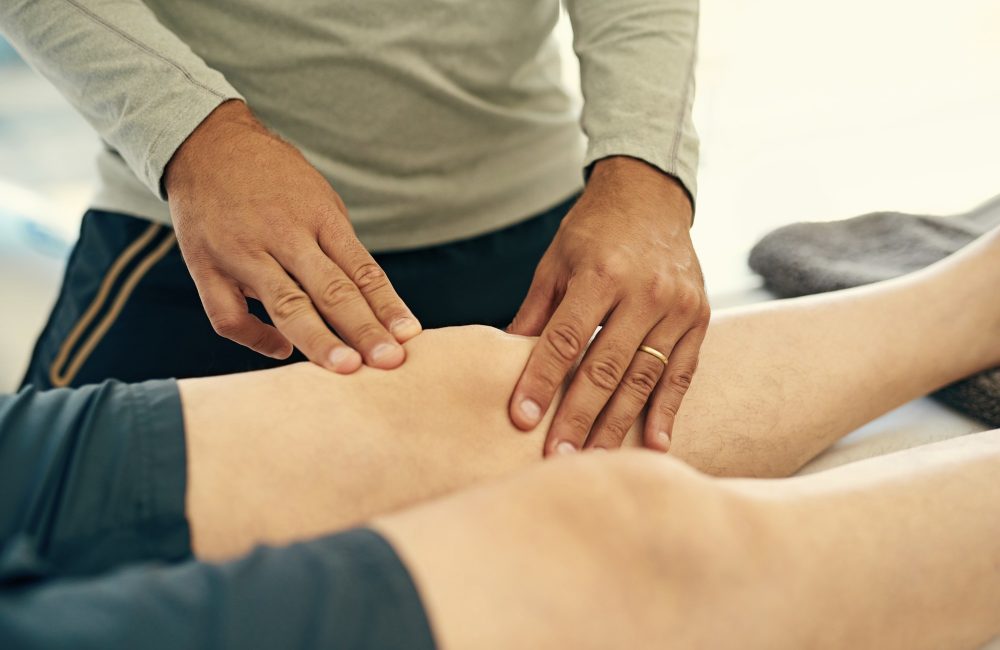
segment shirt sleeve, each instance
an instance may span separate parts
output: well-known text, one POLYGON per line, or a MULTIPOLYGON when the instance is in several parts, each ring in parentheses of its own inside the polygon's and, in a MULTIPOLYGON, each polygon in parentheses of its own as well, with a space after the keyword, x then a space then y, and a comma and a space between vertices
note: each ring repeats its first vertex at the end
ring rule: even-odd
POLYGON ((164 168, 180 144, 223 100, 243 98, 230 84, 157 20, 154 14, 140 0, 3 0, 0 4, 0 30, 31 66, 49 80, 98 132, 105 142, 120 153, 136 176, 159 198, 166 199, 161 182, 164 168))
POLYGON ((679 179, 693 198, 696 194, 696 174, 698 162, 698 139, 691 116, 694 92, 694 75, 699 9, 697 0, 563 0, 574 30, 574 49, 580 61, 581 83, 584 100, 582 126, 589 139, 585 167, 607 156, 626 155, 640 159, 679 179))
POLYGON ((372 529, 358 529, 282 548, 263 547, 240 559, 220 564, 191 561, 171 566, 142 565, 95 578, 58 580, 35 584, 0 585, 0 647, 33 650, 72 648, 79 650, 177 650, 244 650, 340 648, 358 650, 434 650, 433 634, 415 585, 390 544, 372 529))
POLYGON ((190 557, 190 535, 185 514, 186 452, 180 396, 174 380, 154 380, 130 385, 110 380, 97 385, 40 391, 28 386, 15 395, 0 395, 0 590, 6 583, 49 576, 92 575, 129 563, 153 560, 175 560, 190 557))

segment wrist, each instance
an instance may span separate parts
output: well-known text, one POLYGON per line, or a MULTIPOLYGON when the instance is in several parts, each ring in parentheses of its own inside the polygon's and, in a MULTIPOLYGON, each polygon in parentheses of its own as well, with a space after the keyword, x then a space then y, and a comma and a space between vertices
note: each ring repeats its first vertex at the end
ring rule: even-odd
POLYGON ((220 145, 229 138, 238 137, 248 131, 266 131, 253 115, 246 104, 239 100, 228 100, 216 107, 189 135, 176 150, 166 165, 163 176, 163 185, 168 196, 173 192, 183 191, 188 179, 194 176, 198 167, 207 159, 212 151, 220 150, 220 145))
POLYGON ((670 215, 678 217, 690 225, 693 214, 692 204, 690 195, 679 179, 640 159, 621 155, 600 159, 593 164, 585 192, 638 192, 667 207, 670 215))

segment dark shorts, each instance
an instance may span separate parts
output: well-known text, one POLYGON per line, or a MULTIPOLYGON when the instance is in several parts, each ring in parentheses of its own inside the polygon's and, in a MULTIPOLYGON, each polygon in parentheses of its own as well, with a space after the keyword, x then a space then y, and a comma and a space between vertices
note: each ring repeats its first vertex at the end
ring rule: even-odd
POLYGON ((402 562, 386 540, 370 529, 358 529, 282 548, 261 547, 239 560, 215 564, 193 560, 185 512, 186 454, 180 399, 174 380, 158 380, 132 385, 111 381, 78 389, 44 391, 28 388, 13 396, 0 396, 0 648, 184 648, 212 650, 270 648, 434 648, 431 631, 415 586, 402 562))
MULTIPOLYGON (((211 327, 170 228, 126 215, 91 210, 84 216, 79 239, 71 254, 57 302, 34 350, 23 384, 39 387, 78 386, 113 378, 132 382, 158 378, 207 376, 268 368, 304 359, 297 352, 285 361, 272 360, 217 335, 211 327)), ((466 240, 416 250, 374 255, 403 299, 426 328, 453 325, 484 324, 502 328, 510 323, 527 291, 537 265, 576 196, 547 211, 505 229, 466 240)), ((260 303, 250 300, 250 311, 266 322, 270 322, 260 303)))

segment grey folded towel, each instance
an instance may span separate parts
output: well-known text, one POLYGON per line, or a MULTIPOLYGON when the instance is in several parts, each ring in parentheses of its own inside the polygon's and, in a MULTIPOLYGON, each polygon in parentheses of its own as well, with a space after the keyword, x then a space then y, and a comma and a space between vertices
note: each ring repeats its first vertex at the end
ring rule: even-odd
MULTIPOLYGON (((925 267, 953 253, 1000 223, 1000 195, 969 212, 947 217, 914 215, 892 212, 872 213, 836 222, 795 224, 780 228, 768 234, 751 250, 749 266, 764 278, 766 287, 783 298, 843 289, 896 277, 925 267)), ((939 400, 992 426, 1000 427, 1000 368, 995 368, 943 388, 934 395, 939 400)))

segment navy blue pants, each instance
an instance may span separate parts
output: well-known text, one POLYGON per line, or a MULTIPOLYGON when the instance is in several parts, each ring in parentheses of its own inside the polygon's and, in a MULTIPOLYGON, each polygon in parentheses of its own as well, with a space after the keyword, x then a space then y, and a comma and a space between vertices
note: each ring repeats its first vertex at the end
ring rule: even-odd
MULTIPOLYGON (((211 327, 170 228, 130 216, 92 210, 84 216, 79 239, 71 254, 57 302, 36 344, 23 384, 42 388, 85 385, 113 378, 129 382, 158 378, 184 378, 262 369, 305 359, 297 352, 285 361, 272 360, 217 335, 211 327)), ((416 250, 374 255, 398 293, 426 328, 480 323, 502 328, 509 324, 525 296, 537 264, 576 197, 572 198, 519 224, 475 238, 416 250)), ((251 299, 250 311, 266 322, 270 322, 262 306, 251 299)))
POLYGON ((361 528, 281 548, 260 547, 243 558, 222 564, 193 560, 185 511, 186 451, 180 400, 174 380, 156 380, 133 385, 110 381, 81 388, 39 391, 29 386, 15 395, 0 395, 0 648, 14 650, 69 648, 84 650, 249 650, 315 648, 433 650, 434 644, 429 623, 412 578, 388 542, 373 530, 361 528))

